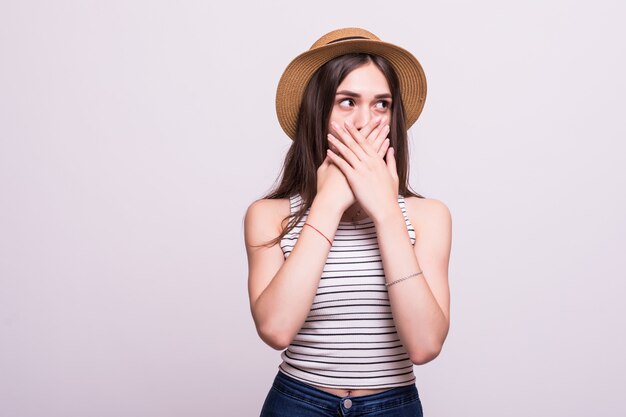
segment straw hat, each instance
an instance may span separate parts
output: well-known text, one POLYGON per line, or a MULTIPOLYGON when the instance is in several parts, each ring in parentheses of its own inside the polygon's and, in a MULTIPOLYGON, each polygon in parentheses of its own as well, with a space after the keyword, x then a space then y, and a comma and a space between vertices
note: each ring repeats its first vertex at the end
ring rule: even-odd
POLYGON ((315 42, 309 50, 296 57, 286 68, 279 82, 276 97, 276 111, 281 127, 291 139, 295 138, 297 119, 300 106, 304 91, 311 77, 322 65, 336 57, 350 53, 366 53, 380 56, 388 60, 393 67, 399 79, 401 95, 405 110, 406 124, 407 130, 417 120, 423 108, 426 96, 426 80, 422 67, 418 61, 410 52, 396 45, 381 41, 377 36, 366 30, 359 28, 343 28, 327 33, 315 42))

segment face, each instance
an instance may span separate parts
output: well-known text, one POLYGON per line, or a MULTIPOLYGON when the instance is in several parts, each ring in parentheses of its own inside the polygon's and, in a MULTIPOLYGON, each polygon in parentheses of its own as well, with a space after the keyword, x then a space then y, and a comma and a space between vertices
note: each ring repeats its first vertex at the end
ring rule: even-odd
MULTIPOLYGON (((330 122, 335 122, 344 127, 344 121, 349 121, 359 130, 376 117, 385 117, 388 124, 391 119, 391 107, 392 97, 388 83, 384 75, 374 63, 370 62, 351 71, 338 86, 333 107, 330 118, 330 122)), ((329 133, 337 134, 329 124, 329 133)))

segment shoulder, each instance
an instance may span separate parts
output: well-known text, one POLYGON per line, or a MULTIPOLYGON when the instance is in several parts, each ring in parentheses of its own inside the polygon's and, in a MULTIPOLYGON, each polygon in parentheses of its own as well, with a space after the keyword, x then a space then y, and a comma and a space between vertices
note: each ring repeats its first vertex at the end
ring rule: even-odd
POLYGON ((450 211, 446 204, 440 200, 431 198, 423 198, 411 196, 405 198, 405 202, 408 210, 417 214, 419 213, 425 215, 450 215, 450 211))
POLYGON ((251 215, 255 215, 262 214, 260 215, 275 213, 279 212, 285 215, 290 214, 290 203, 289 199, 284 199, 260 199, 255 201, 251 203, 246 212, 246 216, 251 215))
POLYGON ((245 238, 248 243, 257 243, 262 240, 267 241, 275 238, 281 233, 283 220, 290 214, 290 203, 289 199, 259 199, 250 204, 245 215, 244 222, 245 238))
POLYGON ((417 232, 428 230, 437 231, 440 233, 450 232, 452 220, 450 211, 447 205, 443 202, 437 199, 409 196, 405 198, 407 213, 417 232))

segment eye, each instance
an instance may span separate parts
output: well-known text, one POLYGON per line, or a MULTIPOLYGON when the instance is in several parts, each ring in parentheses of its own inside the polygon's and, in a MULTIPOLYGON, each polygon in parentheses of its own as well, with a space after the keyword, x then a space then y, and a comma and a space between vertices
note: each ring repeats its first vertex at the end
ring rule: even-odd
POLYGON ((385 100, 382 100, 376 103, 376 108, 380 110, 388 110, 391 104, 389 101, 385 100))
POLYGON ((355 104, 353 99, 349 98, 344 98, 339 100, 339 105, 343 107, 350 107, 354 105, 355 104))

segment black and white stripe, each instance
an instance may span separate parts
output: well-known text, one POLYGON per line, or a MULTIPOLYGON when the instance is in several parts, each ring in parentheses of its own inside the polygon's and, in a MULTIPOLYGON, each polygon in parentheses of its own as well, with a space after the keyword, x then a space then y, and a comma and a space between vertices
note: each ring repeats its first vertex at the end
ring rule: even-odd
MULTIPOLYGON (((415 380, 413 365, 399 339, 393 320, 375 228, 370 218, 354 222, 340 222, 320 282, 312 307, 304 324, 290 345, 281 355, 280 371, 306 383, 333 388, 389 388, 413 384, 415 380)), ((295 227, 280 242, 285 258, 289 256, 307 219, 308 211, 295 227)), ((415 244, 415 231, 407 215, 404 198, 398 195, 398 203, 403 213, 411 243, 415 244)), ((298 209, 302 201, 300 195, 290 197, 292 214, 298 209)))

